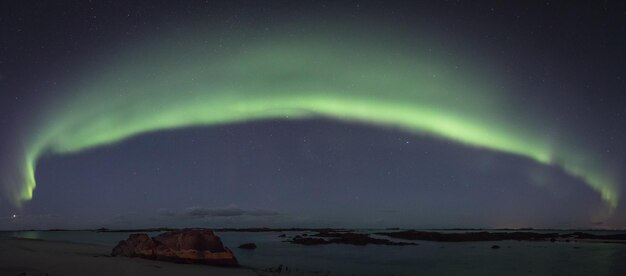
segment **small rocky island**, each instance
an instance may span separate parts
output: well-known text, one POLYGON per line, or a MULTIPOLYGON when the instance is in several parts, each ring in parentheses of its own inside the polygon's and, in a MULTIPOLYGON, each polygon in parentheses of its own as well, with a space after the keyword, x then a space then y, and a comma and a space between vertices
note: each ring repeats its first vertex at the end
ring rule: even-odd
POLYGON ((334 244, 345 244, 363 246, 370 244, 381 245, 392 245, 396 246, 417 245, 412 242, 396 242, 385 239, 374 238, 369 236, 368 234, 356 233, 348 231, 318 230, 318 233, 309 236, 306 234, 298 235, 286 241, 294 244, 309 245, 334 244))
POLYGON ((118 244, 112 251, 113 256, 137 257, 149 259, 181 263, 186 263, 203 264, 225 266, 238 266, 237 260, 231 251, 226 247, 224 247, 219 237, 215 235, 212 230, 206 229, 182 229, 184 230, 169 231, 152 238, 143 233, 131 234, 127 240, 122 240, 118 244))

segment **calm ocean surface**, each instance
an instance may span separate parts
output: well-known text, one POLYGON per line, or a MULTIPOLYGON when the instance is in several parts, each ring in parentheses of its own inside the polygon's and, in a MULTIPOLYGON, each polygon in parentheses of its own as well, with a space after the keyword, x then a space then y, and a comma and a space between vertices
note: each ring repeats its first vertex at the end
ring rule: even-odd
MULTIPOLYGON (((419 241, 417 246, 393 246, 371 245, 364 246, 336 245, 303 246, 282 242, 285 238, 279 238, 277 232, 254 233, 232 232, 216 232, 226 246, 232 249, 241 265, 261 270, 281 265, 289 267, 289 272, 282 271, 286 275, 524 275, 626 275, 626 244, 545 242, 512 241, 490 242, 472 242, 450 243, 419 241), (255 250, 244 250, 237 248, 241 243, 254 242, 259 247, 255 250), (490 249, 495 244, 499 245, 501 249, 490 249)), ((85 231, 24 231, 8 233, 13 236, 25 238, 66 241, 104 245, 112 247, 119 241, 127 238, 130 233, 97 232, 85 231)), ((304 232, 283 232, 289 237, 304 232)), ((153 236, 159 233, 148 233, 153 236)))

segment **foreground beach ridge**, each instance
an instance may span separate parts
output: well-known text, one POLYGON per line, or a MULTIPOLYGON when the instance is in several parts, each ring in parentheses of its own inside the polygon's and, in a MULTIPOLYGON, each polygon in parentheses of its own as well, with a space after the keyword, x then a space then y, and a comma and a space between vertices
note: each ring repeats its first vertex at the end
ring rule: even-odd
POLYGON ((214 275, 237 276, 247 276, 258 275, 252 269, 242 268, 231 268, 203 265, 197 265, 181 264, 133 258, 110 257, 111 248, 107 246, 54 241, 37 240, 0 236, 0 271, 5 275, 42 275, 63 275, 72 276, 89 275, 93 276, 116 275, 154 275, 158 276, 171 275, 214 275))

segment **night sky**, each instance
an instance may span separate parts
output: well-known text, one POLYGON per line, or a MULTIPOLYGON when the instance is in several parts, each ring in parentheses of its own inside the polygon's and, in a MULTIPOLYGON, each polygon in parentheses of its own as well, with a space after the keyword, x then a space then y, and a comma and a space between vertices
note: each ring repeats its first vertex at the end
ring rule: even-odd
POLYGON ((610 1, 580 3, 477 1, 442 1, 426 3, 379 1, 2 1, 0 11, 0 229, 183 227, 360 227, 448 228, 453 227, 626 228, 625 180, 626 152, 626 4, 610 1))

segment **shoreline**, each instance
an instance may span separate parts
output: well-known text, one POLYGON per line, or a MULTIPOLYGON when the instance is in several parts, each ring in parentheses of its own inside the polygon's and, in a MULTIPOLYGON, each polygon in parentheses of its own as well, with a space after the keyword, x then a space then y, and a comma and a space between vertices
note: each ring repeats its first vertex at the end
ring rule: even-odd
POLYGON ((259 275, 251 268, 239 267, 234 268, 202 265, 181 264, 136 258, 116 257, 110 257, 111 248, 106 246, 90 244, 9 237, 0 236, 0 271, 9 275, 54 275, 66 275, 70 276, 89 275, 93 276, 108 275, 154 275, 158 276, 165 275, 215 275, 238 276, 248 276, 259 275))
MULTIPOLYGON (((520 240, 525 243, 510 243, 516 240, 502 240, 478 241, 470 241, 468 246, 462 242, 430 241, 414 246, 393 248, 389 246, 376 244, 372 247, 363 247, 350 244, 324 245, 313 245, 316 249, 303 245, 296 245, 299 251, 287 251, 263 262, 250 262, 250 255, 263 254, 273 251, 239 251, 236 256, 248 257, 247 266, 232 268, 215 266, 172 263, 147 259, 110 256, 110 246, 82 242, 24 238, 5 236, 0 236, 0 275, 89 275, 93 276, 108 275, 235 275, 279 275, 281 270, 289 275, 324 275, 332 271, 332 275, 355 275, 416 275, 403 270, 380 266, 380 262, 394 262, 405 259, 389 257, 399 252, 411 253, 417 263, 438 263, 443 259, 447 263, 453 263, 461 267, 465 264, 466 258, 472 258, 480 264, 475 270, 469 269, 479 274, 482 268, 494 269, 494 271, 509 271, 494 261, 516 264, 519 257, 531 262, 539 254, 551 254, 555 256, 575 256, 586 258, 598 250, 602 252, 624 251, 626 247, 598 247, 592 244, 606 243, 606 240, 595 239, 571 239, 570 243, 563 240, 553 243, 548 240, 520 240), (336 253, 358 255, 364 252, 364 260, 369 260, 374 264, 365 269, 361 267, 364 263, 350 259, 341 259, 345 256, 336 253), (314 258, 309 262, 316 265, 303 264, 296 258, 292 258, 293 254, 314 258), (327 258, 338 258, 342 260, 328 265, 329 259, 319 258, 322 251, 327 258), (381 260, 376 255, 380 252, 386 253, 381 260), (538 242, 544 244, 532 244, 538 242)), ((419 271, 428 274, 439 274, 443 271, 448 271, 439 266, 405 264, 403 269, 407 271, 419 271)), ((308 233, 305 237, 329 239, 352 237, 354 232, 346 232, 308 233)), ((527 269, 513 265, 514 269, 527 269)), ((536 266, 532 269, 539 269, 543 266, 536 266)), ((294 233, 286 233, 293 238, 294 233)), ((275 241, 276 245, 285 241, 275 241)), ((265 246, 261 250, 272 247, 265 246)))

